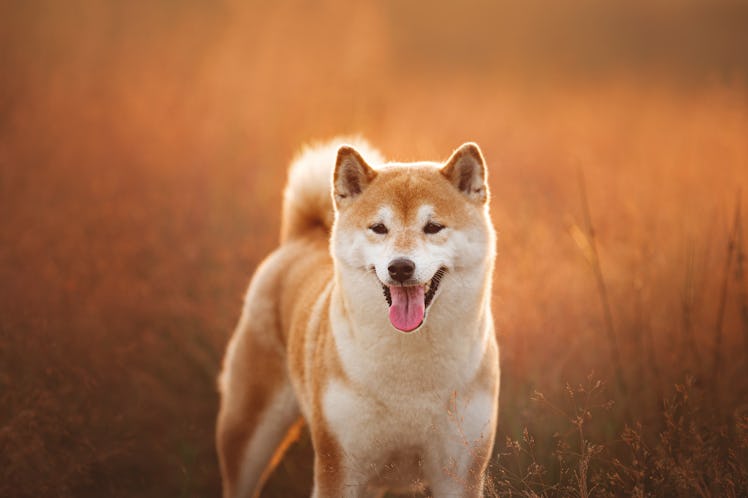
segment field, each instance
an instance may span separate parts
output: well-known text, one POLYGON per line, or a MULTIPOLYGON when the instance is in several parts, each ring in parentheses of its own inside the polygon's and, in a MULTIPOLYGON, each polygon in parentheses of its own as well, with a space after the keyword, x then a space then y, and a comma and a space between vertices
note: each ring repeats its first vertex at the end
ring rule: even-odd
MULTIPOLYGON (((489 480, 488 496, 746 496, 748 492, 748 181, 748 28, 748 6, 733 2, 603 6, 579 0, 562 7, 531 1, 525 10, 504 2, 470 1, 462 8, 413 2, 308 3, 80 2, 21 2, 0 6, 0 409, 0 497, 219 496, 220 481, 212 437, 218 401, 215 380, 224 347, 237 320, 244 290, 255 267, 278 242, 281 194, 288 162, 304 142, 360 132, 392 159, 444 159, 465 140, 478 141, 489 163, 493 218, 500 237, 493 305, 501 348, 502 376, 499 432, 489 480)), ((311 479, 311 443, 303 436, 271 479, 264 497, 307 496, 311 479)))

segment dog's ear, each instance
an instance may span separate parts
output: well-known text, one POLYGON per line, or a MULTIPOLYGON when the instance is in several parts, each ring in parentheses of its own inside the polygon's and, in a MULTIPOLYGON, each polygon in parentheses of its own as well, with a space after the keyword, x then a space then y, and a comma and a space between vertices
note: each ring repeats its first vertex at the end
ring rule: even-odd
POLYGON ((333 180, 333 189, 336 206, 340 207, 361 193, 376 176, 376 171, 368 165, 357 151, 353 147, 346 145, 342 145, 338 151, 333 180))
POLYGON ((454 151, 450 158, 445 165, 440 171, 455 187, 470 199, 484 204, 488 198, 488 192, 486 180, 486 170, 484 158, 477 144, 470 142, 464 144, 454 151))

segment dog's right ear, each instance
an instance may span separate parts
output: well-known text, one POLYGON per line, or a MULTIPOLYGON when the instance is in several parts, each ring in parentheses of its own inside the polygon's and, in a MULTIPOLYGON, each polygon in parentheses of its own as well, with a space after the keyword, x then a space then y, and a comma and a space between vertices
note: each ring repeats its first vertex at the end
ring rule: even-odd
POLYGON ((357 151, 352 146, 344 145, 338 151, 333 180, 333 189, 335 202, 338 207, 344 205, 353 198, 360 194, 377 175, 376 171, 368 165, 357 151))
POLYGON ((485 161, 478 145, 471 142, 464 144, 455 151, 442 169, 441 172, 456 188, 470 199, 480 203, 486 203, 488 198, 488 189, 486 181, 486 172, 485 161))

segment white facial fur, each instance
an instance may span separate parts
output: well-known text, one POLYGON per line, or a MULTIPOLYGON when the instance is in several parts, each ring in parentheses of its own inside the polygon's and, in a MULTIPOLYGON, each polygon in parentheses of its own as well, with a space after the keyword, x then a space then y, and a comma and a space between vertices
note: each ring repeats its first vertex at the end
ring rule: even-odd
MULTIPOLYGON (((492 250, 487 248, 493 243, 491 233, 486 229, 487 225, 481 218, 488 215, 479 207, 475 213, 476 223, 469 224, 469 228, 452 226, 445 222, 433 205, 423 203, 409 221, 395 214, 393 205, 384 199, 378 209, 367 219, 355 224, 346 223, 346 228, 340 228, 341 223, 336 223, 331 248, 337 264, 347 267, 341 277, 351 283, 355 280, 358 291, 365 282, 382 301, 380 281, 386 285, 397 284, 390 278, 388 267, 395 258, 408 258, 416 264, 413 280, 422 285, 430 281, 441 266, 447 269, 447 273, 440 286, 437 296, 443 293, 450 280, 461 277, 463 271, 477 270, 483 273, 487 258, 492 255, 492 250), (424 234, 424 228, 428 222, 443 224, 445 228, 434 234, 424 234), (388 231, 385 235, 376 233, 368 227, 378 223, 384 224, 388 231), (376 273, 377 282, 371 274, 376 273), (352 272, 360 273, 355 277, 352 272)), ((345 212, 337 215, 346 216, 345 212)))

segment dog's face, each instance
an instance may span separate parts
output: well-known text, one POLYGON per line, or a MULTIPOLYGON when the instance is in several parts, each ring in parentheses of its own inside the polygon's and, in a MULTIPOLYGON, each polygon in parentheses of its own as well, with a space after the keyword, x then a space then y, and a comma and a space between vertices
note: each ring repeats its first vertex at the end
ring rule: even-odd
POLYGON ((427 312, 448 285, 452 285, 458 293, 460 279, 465 273, 490 266, 493 250, 492 230, 487 211, 488 194, 484 161, 478 146, 470 143, 459 148, 445 164, 431 163, 389 164, 377 169, 370 167, 353 147, 344 146, 339 150, 333 182, 336 213, 332 239, 332 251, 339 269, 345 273, 345 278, 366 290, 377 289, 382 295, 378 309, 388 313, 390 323, 403 333, 418 329, 426 319, 427 312))

